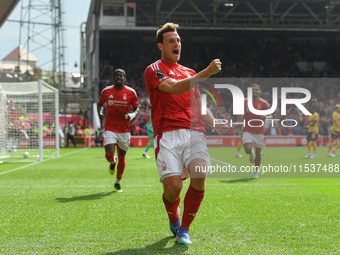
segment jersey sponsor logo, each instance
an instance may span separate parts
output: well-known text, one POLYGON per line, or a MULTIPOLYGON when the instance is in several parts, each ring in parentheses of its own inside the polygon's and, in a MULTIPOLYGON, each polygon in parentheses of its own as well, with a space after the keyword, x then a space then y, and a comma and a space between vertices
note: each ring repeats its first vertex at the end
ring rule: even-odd
POLYGON ((113 95, 110 95, 109 98, 113 98, 113 95))
POLYGON ((115 100, 108 100, 107 105, 110 106, 114 106, 112 105, 119 106, 123 106, 125 107, 128 103, 127 101, 115 100))
POLYGON ((169 75, 175 75, 175 73, 171 70, 170 69, 169 75))
POLYGON ((164 73, 159 70, 155 70, 156 76, 157 77, 163 77, 164 75, 164 73))
POLYGON ((167 170, 167 166, 165 162, 166 161, 162 161, 162 166, 161 166, 163 171, 166 171, 167 170))

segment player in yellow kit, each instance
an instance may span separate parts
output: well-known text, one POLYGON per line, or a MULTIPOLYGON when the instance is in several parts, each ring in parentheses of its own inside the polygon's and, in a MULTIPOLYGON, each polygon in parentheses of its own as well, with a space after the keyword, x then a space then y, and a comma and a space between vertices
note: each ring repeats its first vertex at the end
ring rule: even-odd
POLYGON ((237 150, 235 156, 236 157, 240 158, 243 157, 239 152, 240 152, 240 150, 243 146, 242 141, 242 137, 241 139, 237 146, 237 150))
POLYGON ((336 148, 337 150, 340 146, 340 142, 334 149, 333 147, 333 155, 331 152, 333 146, 336 140, 340 138, 340 104, 338 104, 335 106, 335 110, 332 117, 332 121, 331 136, 331 142, 329 143, 327 156, 330 157, 335 157, 335 156, 336 148))
POLYGON ((243 131, 243 125, 241 128, 241 139, 237 146, 237 151, 235 155, 235 157, 242 158, 240 157, 244 157, 239 153, 241 148, 243 147, 242 139, 243 131))
POLYGON ((318 137, 319 130, 318 125, 319 119, 319 115, 316 111, 316 107, 312 105, 311 109, 312 115, 309 116, 308 124, 307 139, 307 147, 309 151, 309 154, 304 158, 316 158, 317 156, 317 145, 316 141, 318 137), (314 152, 312 155, 312 146, 314 152))

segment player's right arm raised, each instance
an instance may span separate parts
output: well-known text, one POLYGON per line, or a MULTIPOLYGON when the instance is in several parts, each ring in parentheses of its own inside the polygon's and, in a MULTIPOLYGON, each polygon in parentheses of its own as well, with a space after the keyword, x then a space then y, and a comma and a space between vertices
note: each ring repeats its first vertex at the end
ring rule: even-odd
POLYGON ((218 59, 214 59, 209 65, 209 66, 195 75, 191 77, 181 80, 177 81, 173 79, 170 78, 165 80, 158 85, 158 89, 165 92, 176 95, 180 95, 189 91, 198 84, 190 81, 194 80, 203 81, 213 75, 217 73, 221 70, 221 66, 222 64, 220 60, 218 59))

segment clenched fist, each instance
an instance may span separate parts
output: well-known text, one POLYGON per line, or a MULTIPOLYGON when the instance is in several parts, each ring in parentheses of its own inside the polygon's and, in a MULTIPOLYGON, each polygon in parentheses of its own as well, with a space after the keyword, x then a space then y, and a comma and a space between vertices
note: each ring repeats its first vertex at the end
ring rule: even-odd
POLYGON ((206 69, 210 74, 210 76, 211 76, 221 71, 222 68, 221 67, 222 63, 221 63, 220 59, 214 59, 209 65, 206 69))

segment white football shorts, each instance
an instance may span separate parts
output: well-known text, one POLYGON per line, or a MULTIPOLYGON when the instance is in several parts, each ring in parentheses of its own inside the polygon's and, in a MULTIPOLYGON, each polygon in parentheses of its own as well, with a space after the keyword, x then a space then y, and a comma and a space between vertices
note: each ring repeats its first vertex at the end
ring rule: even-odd
POLYGON ((264 135, 262 134, 252 134, 248 132, 244 132, 242 138, 242 140, 243 144, 248 143, 254 143, 254 145, 258 148, 265 148, 264 137, 264 135))
POLYGON ((197 131, 189 129, 181 129, 177 130, 169 131, 158 135, 154 138, 154 142, 157 168, 159 172, 160 182, 162 182, 164 178, 177 175, 181 176, 183 179, 188 177, 186 169, 191 161, 198 158, 203 159, 210 167, 211 163, 210 158, 207 146, 207 142, 202 132, 197 131))
POLYGON ((110 131, 104 131, 103 135, 104 139, 104 146, 108 144, 117 144, 119 147, 120 148, 125 151, 128 151, 130 146, 130 142, 131 134, 129 133, 118 133, 110 131))

